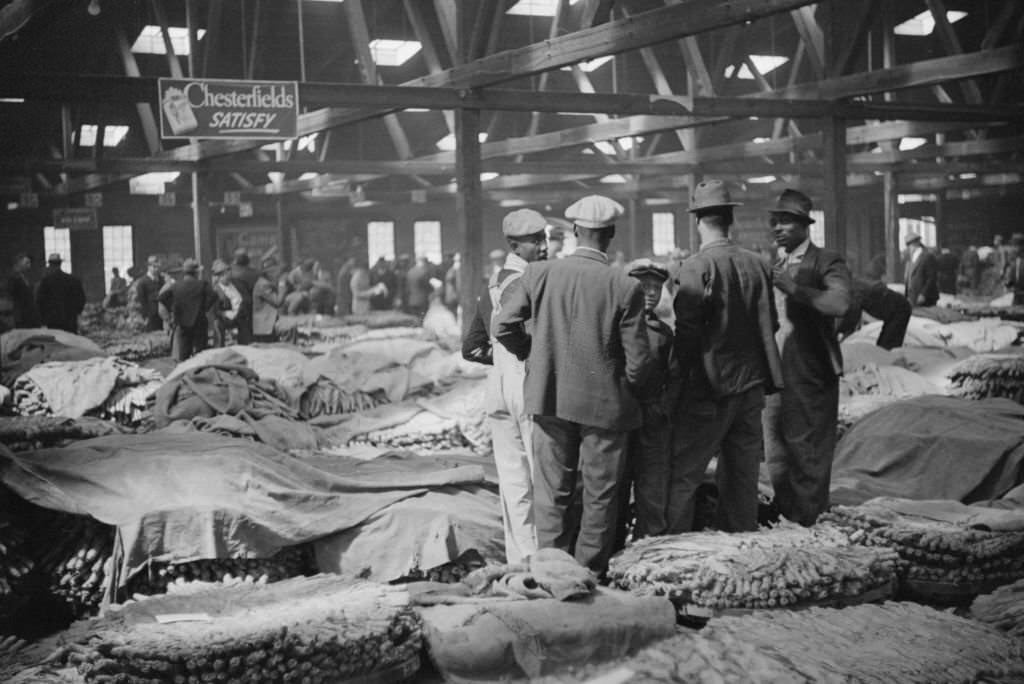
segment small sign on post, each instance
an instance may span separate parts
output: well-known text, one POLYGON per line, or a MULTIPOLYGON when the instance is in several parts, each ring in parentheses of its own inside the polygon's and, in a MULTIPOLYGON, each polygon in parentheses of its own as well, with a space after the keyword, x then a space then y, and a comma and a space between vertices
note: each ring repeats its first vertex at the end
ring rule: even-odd
POLYGON ((280 81, 252 81, 213 79, 189 79, 159 78, 158 82, 161 134, 163 138, 231 139, 284 139, 297 137, 298 101, 298 82, 280 81))

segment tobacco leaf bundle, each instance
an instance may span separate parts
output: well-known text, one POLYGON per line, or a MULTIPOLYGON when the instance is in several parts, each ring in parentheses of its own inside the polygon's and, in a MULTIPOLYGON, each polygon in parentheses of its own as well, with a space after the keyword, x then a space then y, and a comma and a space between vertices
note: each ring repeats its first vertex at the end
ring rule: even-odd
POLYGON ((1024 403, 1024 354, 985 353, 969 357, 960 362, 948 372, 950 383, 950 395, 972 399, 982 399, 994 397, 1010 398, 1019 403, 1024 403))

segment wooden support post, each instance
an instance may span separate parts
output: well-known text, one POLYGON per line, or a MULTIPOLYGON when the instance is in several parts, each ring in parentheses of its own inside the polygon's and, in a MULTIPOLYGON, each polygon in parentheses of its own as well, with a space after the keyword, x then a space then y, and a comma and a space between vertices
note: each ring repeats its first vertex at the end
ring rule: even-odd
POLYGON ((212 261, 213 252, 210 237, 210 218, 207 188, 208 172, 203 171, 191 173, 193 232, 195 251, 195 258, 206 267, 206 272, 209 273, 209 265, 212 261))
MULTIPOLYGON (((683 228, 686 238, 685 244, 681 241, 678 245, 682 248, 684 244, 691 253, 696 253, 699 248, 699 236, 696 227, 695 215, 687 211, 682 212, 683 228)), ((687 174, 682 177, 687 187, 687 192, 689 196, 693 197, 694 188, 698 180, 696 174, 687 174)))
POLYGON ((292 256, 292 245, 291 232, 285 215, 283 198, 279 195, 275 200, 276 215, 278 234, 278 242, 279 250, 278 254, 280 262, 287 267, 291 266, 292 256))
POLYGON ((939 248, 947 243, 945 212, 945 191, 940 189, 935 192, 935 217, 934 215, 936 230, 936 242, 935 247, 939 248))
POLYGON ((646 248, 641 240, 640 229, 641 224, 639 214, 639 210, 643 206, 636 195, 632 195, 627 201, 628 227, 630 234, 628 245, 627 260, 635 259, 645 255, 651 250, 646 248))
POLYGON ((845 120, 837 117, 829 117, 824 120, 824 179, 825 195, 822 199, 825 216, 825 242, 827 247, 834 249, 845 255, 847 250, 846 229, 846 133, 845 120))
POLYGON ((900 270, 900 252, 898 244, 898 227, 899 211, 896 174, 891 171, 886 171, 883 177, 884 211, 884 230, 886 265, 886 272, 889 282, 902 282, 902 277, 900 270))
MULTIPOLYGON (((481 115, 480 109, 459 108, 455 113, 456 163, 457 192, 456 197, 456 213, 461 244, 461 271, 459 301, 462 313, 462 326, 464 335, 472 319, 475 299, 480 290, 482 279, 483 242, 482 238, 483 224, 482 196, 480 175, 481 165, 481 152, 479 138, 481 115)), ((456 59, 463 62, 467 60, 473 28, 472 16, 463 3, 456 3, 456 59)))

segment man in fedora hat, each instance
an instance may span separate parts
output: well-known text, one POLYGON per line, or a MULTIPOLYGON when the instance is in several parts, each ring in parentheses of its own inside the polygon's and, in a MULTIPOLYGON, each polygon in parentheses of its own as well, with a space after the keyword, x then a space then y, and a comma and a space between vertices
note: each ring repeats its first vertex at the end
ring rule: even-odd
POLYGON ((54 253, 48 256, 46 272, 39 284, 36 293, 36 302, 44 325, 49 328, 59 329, 72 333, 78 333, 78 317, 84 308, 86 298, 82 283, 77 277, 63 271, 61 267, 62 261, 60 254, 54 253))
POLYGON ((909 233, 905 238, 905 243, 907 250, 907 258, 905 266, 905 296, 912 306, 934 306, 939 297, 938 280, 938 266, 936 256, 924 247, 922 237, 915 233, 909 233))
POLYGON ((786 188, 770 211, 770 222, 775 242, 785 253, 773 269, 774 284, 778 292, 776 305, 780 312, 780 329, 777 335, 782 357, 784 387, 778 395, 769 398, 764 414, 766 459, 778 507, 787 519, 810 526, 827 507, 832 460, 835 445, 838 407, 839 379, 843 366, 837 334, 839 319, 846 315, 851 303, 851 276, 842 256, 837 252, 814 245, 809 238, 809 226, 813 223, 811 199, 799 191, 786 188))
POLYGON ((760 256, 735 244, 729 236, 735 205, 723 181, 709 179, 695 186, 689 211, 697 216, 701 245, 699 251, 680 265, 674 304, 676 320, 675 343, 684 389, 676 418, 667 516, 670 534, 692 531, 695 493, 713 456, 719 455, 716 476, 718 491, 717 529, 730 532, 757 530, 758 476, 763 453, 762 413, 766 394, 776 392, 783 384, 781 362, 774 335, 778 326, 770 268, 760 256))
POLYGON ((147 265, 146 272, 134 283, 135 293, 135 299, 139 308, 139 312, 145 322, 145 330, 150 331, 163 330, 163 319, 161 318, 158 304, 160 292, 165 284, 165 280, 162 274, 162 265, 158 256, 150 255, 147 259, 147 265))
POLYGON ((645 386, 652 362, 644 321, 644 296, 640 284, 621 270, 610 268, 607 251, 624 208, 609 198, 593 195, 573 203, 564 214, 573 223, 578 246, 570 257, 531 263, 514 286, 494 323, 494 338, 519 359, 526 359, 525 410, 534 417, 532 445, 535 456, 534 509, 539 548, 551 547, 574 553, 578 562, 603 575, 614 544, 619 504, 618 488, 623 474, 629 433, 641 426, 641 410, 633 389, 645 386), (579 482, 582 486, 582 508, 578 535, 573 546, 575 523, 573 512, 579 482), (535 326, 531 336, 524 327, 528 320, 535 326))
MULTIPOLYGON (((199 264, 195 259, 187 258, 182 264, 182 276, 159 295, 161 304, 169 311, 172 329, 172 357, 179 362, 186 360, 196 353, 205 349, 208 341, 208 316, 217 308, 219 301, 209 282, 198 278, 199 264)), ((223 264, 225 274, 228 270, 227 264, 223 264)))

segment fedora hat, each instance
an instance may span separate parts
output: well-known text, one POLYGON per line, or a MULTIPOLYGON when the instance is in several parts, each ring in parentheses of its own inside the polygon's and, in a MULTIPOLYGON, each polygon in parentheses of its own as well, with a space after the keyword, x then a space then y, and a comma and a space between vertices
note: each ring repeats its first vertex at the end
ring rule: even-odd
POLYGON ((770 213, 785 213, 797 216, 803 218, 807 224, 816 222, 810 214, 813 205, 811 199, 803 193, 797 190, 787 188, 781 193, 776 202, 776 205, 770 209, 770 213))
POLYGON ((695 187, 691 197, 689 212, 694 213, 706 209, 717 207, 729 207, 740 206, 741 203, 732 201, 729 191, 724 182, 716 179, 699 182, 695 187))

